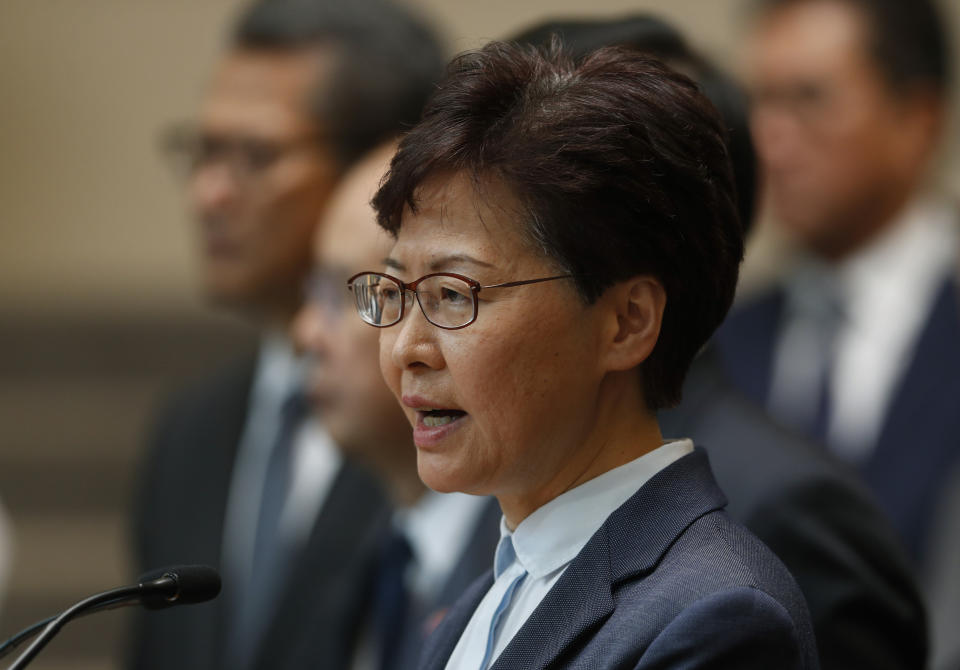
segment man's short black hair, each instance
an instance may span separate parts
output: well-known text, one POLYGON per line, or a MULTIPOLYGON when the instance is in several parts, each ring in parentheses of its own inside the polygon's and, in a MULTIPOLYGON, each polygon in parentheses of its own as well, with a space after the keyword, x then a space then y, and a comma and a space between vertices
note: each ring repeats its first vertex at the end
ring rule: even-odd
MULTIPOLYGON (((869 52, 883 77, 895 92, 908 92, 919 86, 928 88, 944 98, 948 97, 952 81, 950 43, 935 0, 831 0, 849 6, 859 12, 865 20, 869 39, 869 52)), ((812 0, 756 0, 757 10, 760 15, 785 7, 812 0)))
POLYGON ((561 39, 568 50, 574 57, 582 57, 597 49, 608 46, 624 46, 655 57, 693 79, 719 111, 727 130, 727 143, 732 163, 738 199, 738 211, 746 233, 754 219, 757 174, 756 155, 749 126, 749 111, 747 95, 735 80, 692 48, 681 32, 665 20, 647 13, 641 13, 610 18, 594 19, 551 19, 529 27, 508 41, 547 47, 555 36, 561 39))
POLYGON ((445 59, 440 41, 428 25, 408 10, 385 0, 257 0, 241 15, 232 35, 232 47, 278 51, 332 46, 336 60, 333 70, 324 74, 314 89, 311 111, 325 132, 324 137, 344 168, 383 142, 416 123, 426 100, 442 73, 445 59))
POLYGON ((735 192, 719 114, 693 82, 646 55, 624 48, 600 49, 580 60, 568 57, 557 42, 548 50, 497 42, 456 58, 424 112, 423 119, 401 142, 386 180, 373 200, 381 226, 397 234, 406 208, 416 212, 419 187, 433 175, 466 172, 479 186, 492 179, 506 187, 524 208, 517 224, 523 234, 561 268, 573 274, 582 299, 593 303, 609 286, 639 275, 654 275, 664 286, 667 298, 660 337, 651 355, 640 367, 647 408, 654 410, 678 403, 684 376, 693 358, 724 317, 732 301, 743 250, 743 235, 735 205, 735 192))

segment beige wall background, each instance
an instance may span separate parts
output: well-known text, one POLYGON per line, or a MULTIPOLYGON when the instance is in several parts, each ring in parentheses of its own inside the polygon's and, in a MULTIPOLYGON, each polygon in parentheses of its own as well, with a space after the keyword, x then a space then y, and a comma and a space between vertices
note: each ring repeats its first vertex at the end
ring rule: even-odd
MULTIPOLYGON (((230 319, 210 314, 196 296, 192 229, 184 213, 179 183, 160 158, 157 138, 162 127, 192 115, 221 46, 224 27, 242 3, 238 0, 0 0, 0 498, 14 524, 14 568, 0 611, 0 639, 88 594, 128 581, 128 508, 147 421, 166 389, 251 345, 251 336, 230 319)), ((704 52, 734 67, 741 38, 743 0, 409 0, 445 34, 451 53, 506 35, 549 15, 608 15, 641 10, 656 12, 676 22, 704 52)), ((72 624, 32 667, 49 670, 118 667, 127 621, 121 613, 107 613, 72 624)), ((777 257, 778 242, 767 231, 754 246, 751 264, 759 278, 777 257)), ((944 146, 944 181, 953 192, 960 192, 960 165, 955 132, 944 146)), ((942 2, 955 35, 960 35, 960 1, 942 2)))
MULTIPOLYGON (((194 306, 192 234, 183 214, 178 184, 159 157, 156 140, 160 127, 191 114, 220 46, 223 26, 241 4, 236 0, 2 0, 0 8, 0 304, 43 309, 113 307, 124 310, 187 309, 194 306)), ((658 12, 684 28, 696 44, 725 63, 734 64, 741 34, 742 0, 526 0, 410 0, 446 34, 451 51, 475 47, 549 14, 612 14, 643 9, 658 12)), ((952 24, 960 27, 960 2, 943 3, 952 24)), ((948 162, 949 183, 960 184, 956 160, 948 162)))

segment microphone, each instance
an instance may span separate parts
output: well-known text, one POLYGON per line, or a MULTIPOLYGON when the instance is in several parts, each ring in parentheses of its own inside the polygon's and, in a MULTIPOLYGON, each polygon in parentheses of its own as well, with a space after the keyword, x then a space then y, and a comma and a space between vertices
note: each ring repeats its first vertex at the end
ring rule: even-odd
POLYGON ((176 605, 200 603, 213 599, 219 594, 221 587, 220 575, 213 568, 202 565, 185 565, 151 571, 140 576, 138 586, 144 590, 139 597, 141 605, 148 609, 162 609, 176 605))
POLYGON ((122 606, 139 604, 148 609, 162 609, 182 604, 201 603, 215 598, 220 593, 221 583, 219 574, 211 567, 200 565, 186 565, 159 569, 141 575, 137 584, 114 589, 97 594, 80 601, 61 613, 36 623, 18 633, 0 646, 0 657, 5 656, 40 629, 45 629, 7 670, 21 670, 36 656, 67 622, 75 618, 103 610, 122 606))

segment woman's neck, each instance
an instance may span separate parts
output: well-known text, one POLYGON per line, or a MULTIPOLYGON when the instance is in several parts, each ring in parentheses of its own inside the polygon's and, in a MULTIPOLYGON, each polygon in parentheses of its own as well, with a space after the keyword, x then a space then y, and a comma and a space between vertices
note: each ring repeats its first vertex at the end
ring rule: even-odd
POLYGON ((655 413, 648 410, 635 371, 608 376, 602 385, 594 420, 586 438, 568 461, 544 483, 528 490, 497 495, 508 526, 511 530, 538 508, 560 495, 602 474, 638 458, 662 445, 663 440, 655 413))

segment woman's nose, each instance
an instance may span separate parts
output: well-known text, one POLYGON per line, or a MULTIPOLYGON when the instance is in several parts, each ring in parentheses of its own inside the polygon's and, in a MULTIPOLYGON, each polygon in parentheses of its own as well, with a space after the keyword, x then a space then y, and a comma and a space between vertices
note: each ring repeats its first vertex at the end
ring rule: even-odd
POLYGON ((385 329, 381 336, 381 347, 389 345, 392 364, 402 370, 422 368, 429 369, 441 369, 444 365, 442 352, 436 339, 438 328, 427 320, 416 298, 411 293, 409 300, 405 306, 403 319, 393 327, 385 329))

